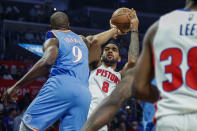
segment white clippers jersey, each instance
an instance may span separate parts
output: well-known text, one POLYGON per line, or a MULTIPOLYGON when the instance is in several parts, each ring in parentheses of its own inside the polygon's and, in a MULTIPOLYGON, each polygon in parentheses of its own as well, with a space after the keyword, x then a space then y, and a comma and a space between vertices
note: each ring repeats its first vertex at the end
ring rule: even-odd
POLYGON ((101 66, 91 72, 89 80, 89 87, 92 97, 89 111, 88 116, 89 116, 96 107, 101 103, 103 99, 110 95, 115 88, 118 82, 120 81, 121 77, 120 73, 115 71, 110 67, 107 68, 103 65, 101 65, 101 66))
POLYGON ((176 10, 172 12, 161 17, 159 23, 158 30, 155 37, 153 44, 153 51, 155 58, 155 73, 157 85, 160 92, 161 98, 157 103, 157 107, 156 118, 160 118, 161 116, 177 114, 181 114, 197 112, 197 11, 176 10))

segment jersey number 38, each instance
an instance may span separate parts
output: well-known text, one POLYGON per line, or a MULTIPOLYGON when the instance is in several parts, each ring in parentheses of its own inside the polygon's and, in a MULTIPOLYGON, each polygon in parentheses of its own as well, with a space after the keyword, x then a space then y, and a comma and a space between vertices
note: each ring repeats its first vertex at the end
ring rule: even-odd
POLYGON ((193 47, 188 51, 187 58, 187 63, 189 68, 186 73, 185 78, 185 80, 183 80, 182 75, 182 71, 180 67, 181 63, 182 63, 183 55, 182 51, 178 48, 170 48, 163 51, 160 56, 160 61, 163 61, 168 60, 169 57, 171 57, 171 64, 165 66, 165 73, 170 73, 172 77, 172 81, 171 82, 167 80, 165 81, 163 81, 163 89, 168 92, 173 91, 179 88, 185 83, 186 83, 188 87, 194 90, 197 90, 197 53, 197 47, 193 47))

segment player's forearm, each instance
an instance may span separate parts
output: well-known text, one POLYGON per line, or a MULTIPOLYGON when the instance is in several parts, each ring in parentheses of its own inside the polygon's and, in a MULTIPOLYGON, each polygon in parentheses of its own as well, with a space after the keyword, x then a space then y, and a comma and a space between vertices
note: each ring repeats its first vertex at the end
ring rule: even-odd
MULTIPOLYGON (((150 83, 146 85, 144 85, 140 82, 138 82, 133 78, 137 77, 135 75, 136 67, 135 67, 128 70, 123 74, 123 78, 119 83, 117 87, 119 87, 120 90, 121 88, 121 93, 118 93, 123 95, 121 96, 124 96, 122 101, 124 101, 129 98, 131 97, 136 99, 153 103, 157 101, 159 98, 159 92, 157 88, 158 87, 156 87, 150 83)), ((151 76, 150 78, 152 78, 151 76)))
MULTIPOLYGON (((143 80, 142 76, 140 80, 134 80, 134 82, 133 82, 131 87, 132 89, 132 97, 133 97, 140 100, 149 102, 153 103, 157 101, 159 98, 159 92, 156 86, 155 86, 150 83, 152 80, 154 76, 153 75, 151 76, 150 74, 149 78, 149 82, 145 83, 141 81, 143 80)), ((134 77, 137 78, 135 77, 140 77, 135 75, 137 75, 137 73, 136 71, 134 77)))
POLYGON ((101 46, 102 45, 108 41, 110 39, 116 34, 118 33, 118 30, 116 28, 112 28, 104 32, 100 33, 96 35, 95 35, 93 39, 94 39, 95 42, 96 40, 96 44, 101 46))
POLYGON ((119 110, 120 106, 118 106, 118 104, 111 101, 111 98, 106 98, 103 102, 90 117, 86 122, 82 130, 85 131, 95 131, 99 129, 108 123, 118 110, 119 110))
POLYGON ((133 97, 140 100, 153 103, 157 101, 159 98, 159 92, 157 88, 158 87, 156 87, 152 85, 149 85, 143 88, 133 86, 132 89, 132 97, 133 97))
POLYGON ((136 63, 137 59, 139 56, 139 37, 138 32, 131 32, 131 38, 129 47, 128 56, 128 64, 131 63, 136 63))
POLYGON ((41 76, 46 75, 44 74, 48 73, 50 66, 50 65, 46 63, 46 62, 42 57, 30 70, 30 71, 25 74, 16 84, 17 87, 21 87, 29 83, 30 82, 34 81, 36 79, 41 76))

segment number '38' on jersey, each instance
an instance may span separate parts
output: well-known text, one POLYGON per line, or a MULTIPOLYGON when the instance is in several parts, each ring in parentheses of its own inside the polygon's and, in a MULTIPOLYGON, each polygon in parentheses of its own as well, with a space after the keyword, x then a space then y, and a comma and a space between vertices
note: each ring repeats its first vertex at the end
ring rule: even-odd
POLYGON ((160 17, 158 29, 153 42, 153 51, 155 62, 155 73, 157 85, 160 92, 161 98, 156 106, 158 110, 156 114, 156 118, 167 115, 180 114, 195 112, 197 112, 197 52, 197 11, 177 10, 160 17))

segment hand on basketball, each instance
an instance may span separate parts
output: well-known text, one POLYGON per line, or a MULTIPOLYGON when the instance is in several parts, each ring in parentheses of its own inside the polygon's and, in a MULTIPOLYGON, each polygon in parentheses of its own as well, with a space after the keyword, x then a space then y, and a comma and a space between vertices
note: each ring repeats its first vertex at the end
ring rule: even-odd
POLYGON ((128 14, 128 18, 130 21, 130 28, 127 30, 132 31, 138 31, 138 29, 139 21, 135 10, 134 10, 132 7, 131 12, 132 13, 128 14))
POLYGON ((112 24, 111 19, 110 21, 110 26, 111 28, 115 28, 117 31, 115 35, 114 34, 113 38, 116 39, 118 35, 123 35, 127 34, 127 32, 123 32, 116 27, 116 26, 112 24))
POLYGON ((13 86, 8 89, 7 90, 3 95, 1 101, 5 104, 7 104, 8 100, 11 101, 16 102, 17 101, 19 88, 18 87, 14 85, 15 86, 13 86))

